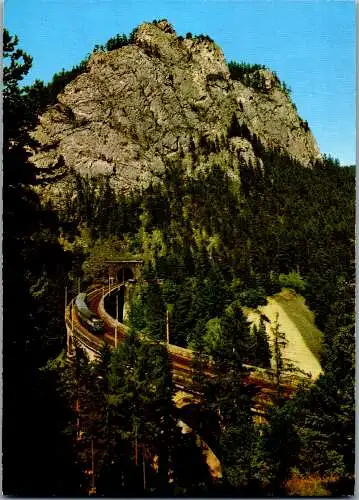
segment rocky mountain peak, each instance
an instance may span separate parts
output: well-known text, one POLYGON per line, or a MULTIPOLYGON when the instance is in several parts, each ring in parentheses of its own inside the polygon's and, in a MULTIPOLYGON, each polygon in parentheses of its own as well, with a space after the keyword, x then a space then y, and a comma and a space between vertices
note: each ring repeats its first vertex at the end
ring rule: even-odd
POLYGON ((72 172, 93 176, 104 174, 111 176, 113 185, 124 191, 146 184, 161 172, 169 158, 190 156, 190 147, 198 148, 203 141, 217 145, 202 153, 202 163, 226 162, 232 166, 239 159, 257 161, 250 138, 241 136, 228 137, 228 131, 234 118, 259 138, 265 147, 279 147, 307 166, 320 156, 315 140, 305 123, 298 116, 288 96, 278 84, 278 79, 269 70, 261 69, 258 73, 261 83, 261 89, 232 80, 222 50, 207 35, 179 37, 168 21, 141 24, 136 30, 131 44, 109 52, 94 53, 89 60, 86 71, 69 83, 58 97, 58 103, 48 109, 40 118, 39 124, 32 134, 39 144, 31 159, 38 169, 42 193, 53 195, 71 187, 72 172))

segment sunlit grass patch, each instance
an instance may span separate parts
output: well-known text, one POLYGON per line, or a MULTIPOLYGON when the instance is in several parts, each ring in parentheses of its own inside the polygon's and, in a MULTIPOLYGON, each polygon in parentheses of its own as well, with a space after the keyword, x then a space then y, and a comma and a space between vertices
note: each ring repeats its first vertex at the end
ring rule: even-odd
POLYGON ((313 312, 309 310, 303 297, 288 289, 284 289, 282 292, 274 296, 276 301, 283 309, 290 319, 296 326, 300 332, 307 346, 320 363, 323 350, 323 334, 316 326, 314 322, 315 320, 313 312))
POLYGON ((330 484, 335 482, 337 479, 337 477, 326 477, 324 478, 316 475, 304 476, 299 475, 295 474, 286 482, 285 486, 286 492, 288 496, 313 497, 324 497, 331 496, 330 484))

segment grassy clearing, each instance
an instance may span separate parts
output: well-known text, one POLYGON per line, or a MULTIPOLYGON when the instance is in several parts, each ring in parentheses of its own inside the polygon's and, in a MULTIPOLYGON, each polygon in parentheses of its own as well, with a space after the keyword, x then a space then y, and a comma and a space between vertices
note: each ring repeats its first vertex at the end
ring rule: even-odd
MULTIPOLYGON (((290 290, 284 289, 280 293, 268 298, 268 304, 255 310, 245 308, 243 311, 249 321, 259 324, 260 314, 264 315, 267 321, 265 322, 271 348, 273 354, 273 341, 274 343, 272 328, 278 316, 279 330, 285 334, 287 344, 283 350, 283 355, 284 359, 295 367, 311 375, 314 379, 318 377, 322 370, 320 362, 322 350, 323 335, 314 323, 314 315, 308 308, 305 303, 304 298, 290 290)), ((272 357, 272 366, 275 360, 272 357)))
POLYGON ((282 292, 274 296, 275 301, 280 305, 289 318, 295 325, 299 331, 306 345, 314 355, 320 363, 323 350, 323 334, 316 326, 314 322, 314 314, 308 308, 303 297, 294 293, 291 290, 285 289, 282 292))

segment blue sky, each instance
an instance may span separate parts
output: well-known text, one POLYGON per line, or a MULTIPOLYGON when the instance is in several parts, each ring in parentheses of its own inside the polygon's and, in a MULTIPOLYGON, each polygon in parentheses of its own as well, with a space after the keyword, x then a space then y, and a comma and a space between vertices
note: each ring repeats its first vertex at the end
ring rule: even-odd
POLYGON ((10 32, 19 36, 21 47, 33 56, 34 62, 27 84, 38 78, 47 81, 62 68, 69 69, 93 49, 94 45, 103 43, 119 32, 129 34, 139 23, 157 18, 167 18, 174 26, 179 35, 190 31, 194 34, 208 34, 221 46, 227 59, 264 64, 277 72, 278 76, 292 88, 292 97, 302 118, 308 121, 322 152, 338 158, 342 164, 355 164, 355 1, 343 0, 143 0, 8 0, 5 4, 5 25, 10 32))

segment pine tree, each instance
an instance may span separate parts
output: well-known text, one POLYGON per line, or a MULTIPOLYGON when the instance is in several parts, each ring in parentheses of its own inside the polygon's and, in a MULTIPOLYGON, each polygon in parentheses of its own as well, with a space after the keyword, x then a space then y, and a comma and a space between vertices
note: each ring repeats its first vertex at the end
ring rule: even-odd
POLYGON ((287 343, 284 333, 280 331, 280 326, 278 322, 278 313, 277 313, 275 322, 271 328, 272 332, 273 340, 273 352, 274 368, 273 366, 274 374, 274 383, 275 387, 274 398, 274 404, 279 405, 282 398, 282 388, 281 384, 285 367, 285 361, 283 357, 283 350, 287 343))
POLYGON ((4 315, 3 320, 4 342, 4 420, 3 464, 4 474, 3 490, 5 494, 38 496, 67 493, 67 488, 74 488, 72 466, 67 437, 61 433, 66 424, 67 411, 55 390, 55 379, 41 370, 51 356, 56 355, 64 344, 65 336, 63 324, 63 299, 60 295, 62 278, 66 265, 64 255, 57 240, 58 227, 56 218, 40 205, 38 197, 30 186, 34 181, 34 170, 27 160, 29 155, 24 146, 31 143, 27 130, 34 124, 34 118, 28 115, 26 92, 19 84, 31 67, 31 57, 18 47, 18 39, 4 30, 4 102, 3 201, 4 205, 3 220, 4 241, 3 248, 4 315), (63 454, 57 451, 62 448, 63 454))
MULTIPOLYGON (((203 338, 206 331, 206 320, 202 318, 197 322, 194 333, 192 337, 191 347, 194 352, 194 356, 192 362, 192 366, 193 374, 192 376, 194 388, 200 393, 204 393, 205 391, 207 381, 207 377, 205 373, 206 368, 208 368, 209 357, 208 352, 205 352, 205 347, 203 338)), ((205 406, 205 398, 203 403, 205 406)))
POLYGON ((290 401, 280 406, 273 406, 270 410, 267 416, 268 423, 265 428, 261 441, 261 455, 263 462, 262 467, 266 472, 265 477, 261 481, 266 484, 267 494, 283 496, 285 493, 285 482, 290 476, 291 469, 298 464, 298 455, 300 448, 300 440, 296 430, 295 412, 293 403, 290 401))
POLYGON ((19 82, 25 77, 31 68, 32 64, 32 57, 24 51, 18 47, 19 40, 17 36, 11 36, 7 29, 4 29, 3 36, 4 76, 3 77, 4 89, 3 93, 4 101, 4 121, 6 125, 4 128, 4 147, 9 149, 11 141, 15 147, 20 141, 22 146, 27 139, 27 132, 30 118, 28 114, 24 89, 19 86, 19 82))
POLYGON ((181 346, 186 346, 189 335, 193 326, 191 310, 192 306, 192 299, 193 295, 192 288, 193 279, 186 279, 182 284, 178 286, 178 295, 174 304, 173 315, 173 326, 171 338, 172 343, 181 346))
POLYGON ((248 374, 242 364, 247 356, 250 343, 249 327, 239 307, 235 305, 228 309, 226 313, 221 319, 221 327, 222 333, 221 340, 212 356, 213 360, 215 377, 209 383, 206 392, 206 396, 219 416, 221 431, 219 443, 221 461, 224 479, 232 492, 243 493, 251 482, 251 456, 256 437, 251 411, 253 393, 250 387, 246 386, 245 379, 248 374))
POLYGON ((266 368, 270 368, 271 364, 270 362, 271 356, 268 338, 263 318, 261 316, 259 327, 254 325, 252 330, 252 334, 254 342, 253 351, 254 359, 253 364, 260 367, 266 368))
MULTIPOLYGON (((159 469, 156 481, 156 489, 166 491, 167 486, 173 423, 172 384, 166 352, 164 348, 158 345, 140 342, 136 334, 132 331, 114 353, 110 374, 110 418, 113 428, 116 428, 118 442, 126 442, 126 448, 130 454, 131 460, 130 467, 137 478, 137 483, 145 487, 139 462, 140 452, 144 461, 148 457, 158 456, 159 469)), ((144 468, 148 469, 145 463, 144 468)))
POLYGON ((150 283, 145 293, 145 313, 146 325, 149 333, 152 337, 163 341, 166 337, 165 338, 166 307, 164 301, 162 297, 162 293, 160 285, 150 283))
POLYGON ((325 373, 319 377, 316 383, 307 390, 299 393, 296 399, 296 405, 295 422, 298 435, 301 441, 297 467, 300 472, 316 475, 323 477, 330 476, 338 478, 335 484, 331 485, 332 495, 353 495, 354 483, 355 443, 355 374, 354 297, 351 283, 339 282, 337 299, 331 306, 331 313, 328 319, 325 334, 327 354, 325 361, 325 373))

